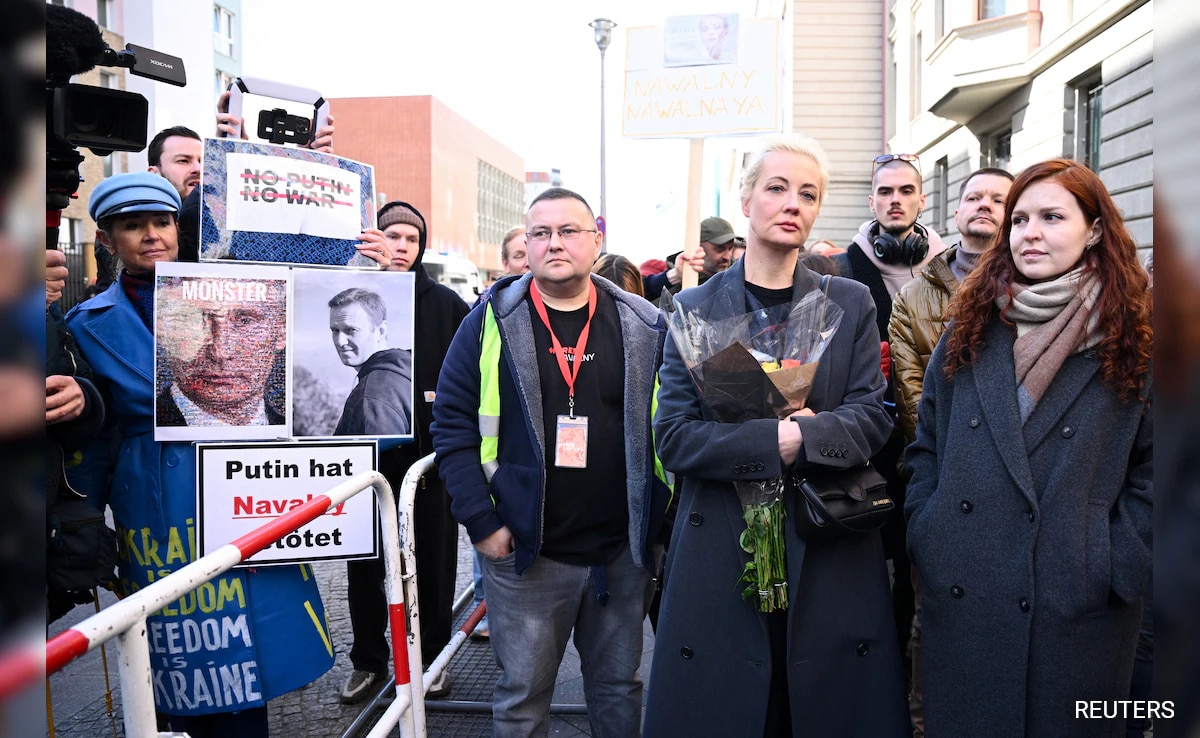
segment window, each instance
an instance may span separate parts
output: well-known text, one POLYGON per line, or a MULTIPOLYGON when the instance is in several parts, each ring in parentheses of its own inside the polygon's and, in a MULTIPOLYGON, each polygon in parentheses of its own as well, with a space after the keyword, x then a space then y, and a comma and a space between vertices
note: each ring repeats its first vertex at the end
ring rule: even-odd
POLYGON ((100 86, 104 88, 113 89, 118 89, 120 88, 118 75, 110 72, 100 71, 99 76, 100 86))
POLYGON ((234 58, 234 39, 233 16, 229 10, 219 6, 213 6, 213 13, 214 51, 230 58, 234 58))
POLYGON ((233 79, 227 72, 217 69, 214 74, 214 91, 216 96, 219 96, 229 88, 233 79))
POLYGON ((97 17, 96 15, 97 24, 102 28, 113 28, 113 24, 115 20, 113 12, 113 0, 97 0, 97 17))
POLYGON ((987 148, 987 166, 1009 169, 1011 160, 1011 151, 1012 129, 1008 128, 997 132, 988 137, 987 148))
POLYGON ((945 36, 946 22, 947 0, 936 0, 934 4, 934 18, 935 38, 940 40, 945 36))
POLYGON ((914 39, 913 48, 910 106, 910 120, 915 120, 923 110, 922 101, 922 89, 923 49, 922 33, 917 33, 914 39))
POLYGON ((1007 0, 979 0, 979 20, 1002 16, 1007 14, 1007 0))
POLYGON ((114 164, 113 160, 114 154, 110 154, 102 158, 102 169, 103 177, 106 178, 113 176, 114 172, 114 164))
POLYGON ((1103 83, 1097 78, 1076 87, 1076 135, 1075 158, 1094 172, 1100 172, 1100 149, 1102 141, 1101 131, 1103 83))
POLYGON ((82 241, 84 233, 82 220, 78 218, 63 218, 60 228, 59 237, 59 248, 66 253, 78 253, 81 251, 82 241))
POLYGON ((477 236, 481 242, 499 245, 504 234, 512 227, 523 223, 523 185, 517 179, 506 174, 490 164, 480 160, 478 164, 477 187, 477 236))
POLYGON ((946 224, 950 220, 952 212, 949 185, 949 170, 947 157, 943 157, 935 162, 935 183, 937 195, 933 225, 940 234, 944 235, 948 233, 949 229, 946 224))

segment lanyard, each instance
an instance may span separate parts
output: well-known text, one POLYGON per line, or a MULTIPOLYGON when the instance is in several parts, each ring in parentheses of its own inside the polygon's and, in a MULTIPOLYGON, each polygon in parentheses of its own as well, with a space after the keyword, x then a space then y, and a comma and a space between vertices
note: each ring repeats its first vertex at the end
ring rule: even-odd
POLYGON ((590 324, 597 305, 597 292, 595 286, 589 281, 588 318, 577 340, 574 353, 573 367, 569 367, 564 350, 551 325, 545 304, 534 282, 530 282, 530 295, 539 316, 549 332, 558 363, 569 390, 569 415, 574 418, 574 387, 583 359, 590 330, 590 324))

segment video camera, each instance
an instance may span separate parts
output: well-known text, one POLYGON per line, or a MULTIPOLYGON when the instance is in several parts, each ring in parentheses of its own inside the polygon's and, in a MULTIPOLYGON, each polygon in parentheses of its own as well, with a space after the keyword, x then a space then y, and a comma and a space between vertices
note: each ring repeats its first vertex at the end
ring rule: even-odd
POLYGON ((142 95, 122 90, 70 83, 70 78, 100 65, 126 68, 136 75, 178 86, 186 86, 186 75, 182 59, 129 43, 124 51, 116 51, 105 42, 97 24, 85 15, 64 6, 46 4, 46 51, 47 77, 45 82, 47 125, 47 246, 52 249, 57 241, 57 219, 49 217, 51 212, 61 213, 77 190, 80 180, 78 168, 83 159, 77 149, 84 146, 100 157, 116 151, 140 151, 147 146, 148 102, 142 95))

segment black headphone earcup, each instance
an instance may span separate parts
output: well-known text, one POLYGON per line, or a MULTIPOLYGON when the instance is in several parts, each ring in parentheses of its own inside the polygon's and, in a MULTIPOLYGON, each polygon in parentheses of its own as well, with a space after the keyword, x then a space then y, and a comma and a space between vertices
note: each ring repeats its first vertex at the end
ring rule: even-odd
POLYGON ((929 249, 928 234, 924 227, 915 222, 913 230, 905 239, 902 249, 902 256, 905 263, 912 264, 918 263, 924 259, 927 254, 929 249))
POLYGON ((901 247, 896 238, 892 234, 880 229, 872 238, 872 245, 875 256, 885 262, 889 262, 894 261, 901 247))

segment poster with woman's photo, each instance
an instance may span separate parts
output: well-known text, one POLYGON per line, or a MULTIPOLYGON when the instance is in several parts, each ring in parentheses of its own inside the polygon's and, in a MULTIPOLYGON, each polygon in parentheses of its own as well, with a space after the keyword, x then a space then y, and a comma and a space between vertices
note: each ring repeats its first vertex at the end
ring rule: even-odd
POLYGON ((159 441, 276 439, 289 436, 288 336, 289 270, 283 267, 158 262, 155 274, 155 439, 159 441))
POLYGON ((715 13, 704 15, 672 16, 667 18, 664 25, 663 54, 663 67, 669 67, 726 64, 738 63, 739 19, 738 13, 715 13))
POLYGON ((294 437, 328 437, 335 436, 412 438, 413 389, 414 274, 403 272, 352 272, 294 268, 292 337, 294 373, 292 400, 292 427, 294 437))

